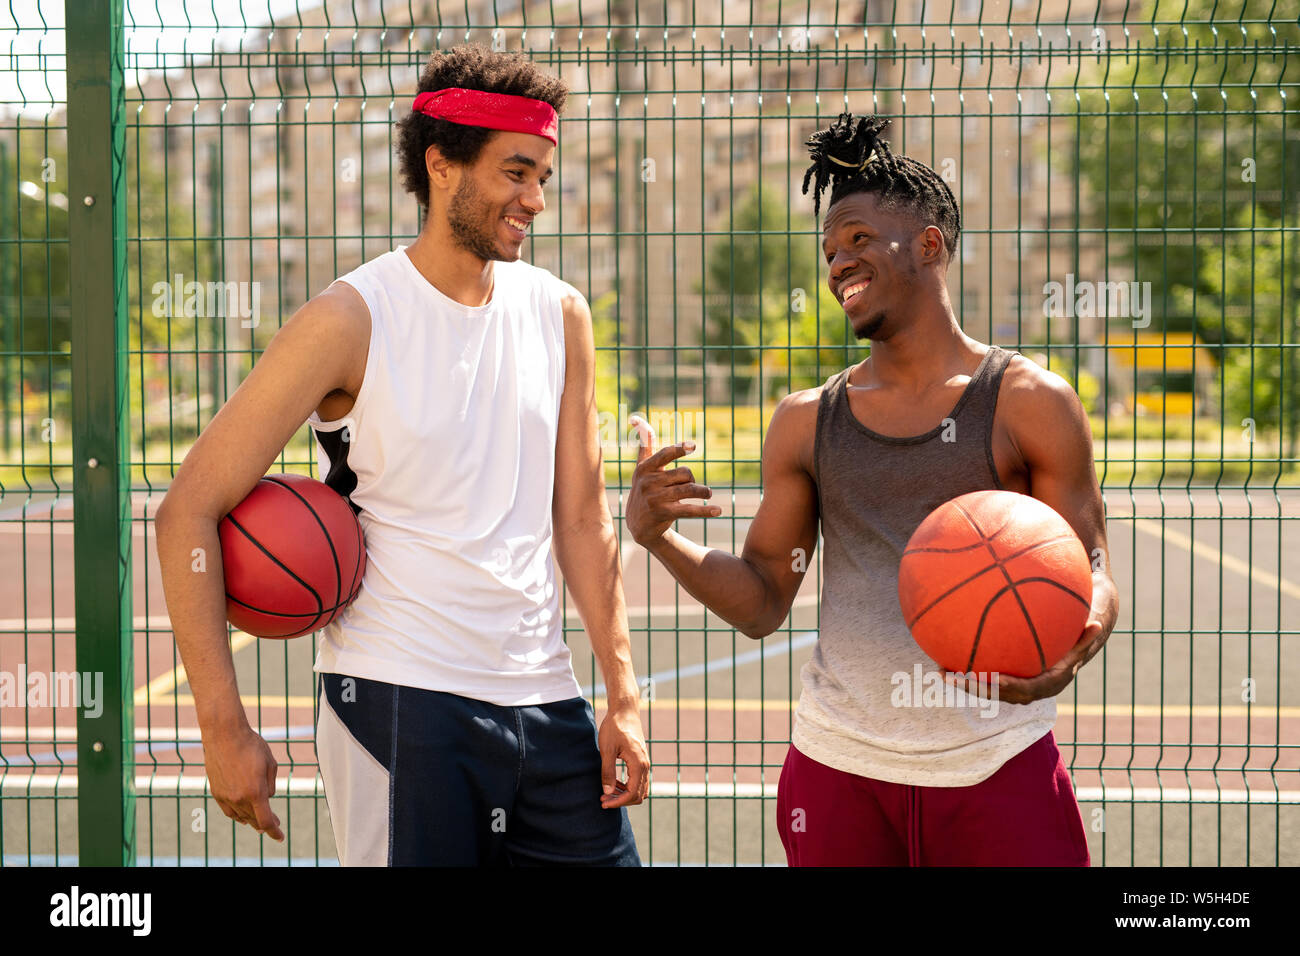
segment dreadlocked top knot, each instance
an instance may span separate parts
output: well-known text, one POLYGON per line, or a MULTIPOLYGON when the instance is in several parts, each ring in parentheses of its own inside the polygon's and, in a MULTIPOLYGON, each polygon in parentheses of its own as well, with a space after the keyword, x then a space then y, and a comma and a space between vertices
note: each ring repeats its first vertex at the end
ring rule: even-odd
POLYGON ((812 162, 804 177, 802 191, 807 194, 810 180, 815 176, 814 193, 814 212, 819 214, 821 194, 828 183, 838 186, 842 180, 864 177, 869 163, 878 158, 884 161, 889 154, 887 143, 879 139, 880 135, 891 123, 886 117, 866 116, 855 119, 851 113, 845 112, 828 128, 814 132, 807 141, 812 162))
POLYGON ((932 168, 909 157, 896 155, 881 136, 891 120, 878 116, 855 117, 846 111, 830 127, 814 132, 806 141, 812 162, 803 179, 802 193, 806 194, 813 183, 814 215, 819 215, 821 194, 828 184, 831 188, 830 205, 853 192, 865 191, 877 193, 881 209, 907 208, 927 224, 937 225, 943 234, 949 257, 955 255, 960 232, 960 213, 954 196, 946 183, 932 168))

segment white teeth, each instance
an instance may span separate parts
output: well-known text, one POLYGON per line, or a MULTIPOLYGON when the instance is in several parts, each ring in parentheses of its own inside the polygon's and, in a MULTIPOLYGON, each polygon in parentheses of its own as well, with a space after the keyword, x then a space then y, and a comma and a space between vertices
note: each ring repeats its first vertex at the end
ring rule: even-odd
POLYGON ((855 284, 842 291, 842 301, 846 301, 869 285, 869 279, 868 281, 855 284))
POLYGON ((517 229, 523 231, 527 229, 527 224, 521 221, 509 217, 505 217, 507 222, 517 229))

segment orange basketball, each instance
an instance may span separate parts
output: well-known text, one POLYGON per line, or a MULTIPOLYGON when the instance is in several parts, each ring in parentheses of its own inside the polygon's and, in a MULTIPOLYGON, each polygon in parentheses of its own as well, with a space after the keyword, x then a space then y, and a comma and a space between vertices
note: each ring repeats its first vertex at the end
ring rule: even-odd
POLYGON ((1091 566, 1083 544, 1068 523, 1048 505, 1034 498, 1009 491, 989 490, 964 494, 936 508, 913 532, 901 560, 898 585, 901 610, 914 638, 929 657, 950 671, 1035 676, 1055 664, 1078 642, 1088 617, 1092 595, 1091 566))
POLYGON ((359 594, 367 557, 362 529, 350 502, 321 481, 297 474, 273 474, 262 478, 250 493, 219 524, 229 622, 237 628, 257 637, 286 639, 313 632, 334 620, 359 594))

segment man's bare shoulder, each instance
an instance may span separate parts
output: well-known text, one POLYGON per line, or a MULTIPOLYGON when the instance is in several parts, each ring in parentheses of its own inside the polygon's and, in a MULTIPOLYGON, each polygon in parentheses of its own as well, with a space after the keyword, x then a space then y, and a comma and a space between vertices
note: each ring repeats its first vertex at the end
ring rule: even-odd
POLYGON ((1018 353, 1012 359, 1005 370, 998 400, 998 417, 1021 452, 1047 444, 1055 445, 1062 439, 1082 439, 1090 428, 1084 407, 1076 392, 1066 379, 1018 353))
POLYGON ((589 304, 586 298, 576 287, 564 280, 555 277, 554 281, 558 290, 563 314, 567 323, 578 322, 587 325, 592 324, 592 316, 589 304))
POLYGON ((811 474, 814 442, 818 410, 825 384, 792 392, 779 401, 768 425, 764 443, 764 458, 794 464, 811 474))
POLYGON ((1003 392, 1025 400, 1050 397, 1062 398, 1077 397, 1073 388, 1067 380, 1055 372, 1049 370, 1023 353, 1014 353, 1004 373, 1003 392))
POLYGON ((322 347, 333 350, 346 366, 346 384, 342 390, 355 397, 362 381, 368 356, 371 334, 371 316, 365 300, 356 288, 344 281, 336 281, 306 302, 291 320, 309 326, 313 337, 322 347))
POLYGON ((362 326, 369 332, 370 318, 369 309, 361 293, 351 284, 339 279, 311 298, 302 308, 319 317, 321 321, 336 321, 344 325, 362 326))
POLYGON ((773 415, 772 424, 776 422, 777 416, 781 416, 791 424, 803 422, 810 417, 815 420, 816 413, 825 387, 825 383, 813 387, 792 392, 783 397, 778 403, 773 415))
POLYGON ((585 304, 586 302, 585 296, 572 284, 565 280, 551 274, 552 280, 555 284, 562 302, 566 308, 571 308, 579 301, 585 304))

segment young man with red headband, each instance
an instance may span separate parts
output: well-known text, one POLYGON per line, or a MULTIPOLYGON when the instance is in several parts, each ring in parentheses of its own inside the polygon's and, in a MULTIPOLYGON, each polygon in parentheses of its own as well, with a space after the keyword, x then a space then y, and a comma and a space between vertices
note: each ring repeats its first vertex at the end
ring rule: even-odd
POLYGON ((625 808, 647 796, 649 770, 631 658, 617 542, 605 497, 594 395, 594 347, 589 306, 575 288, 519 258, 530 225, 543 209, 567 87, 523 56, 464 47, 432 55, 411 110, 398 124, 401 175, 427 212, 419 238, 342 276, 293 315, 187 456, 156 519, 167 602, 196 703, 213 794, 226 815, 282 840, 267 798, 274 794, 276 763, 240 703, 225 633, 222 574, 190 572, 193 547, 218 555, 217 521, 243 499, 306 419, 314 430, 324 480, 351 501, 365 532, 368 560, 359 598, 320 637, 317 751, 341 863, 376 865, 575 864, 640 865, 625 808), (605 677, 609 710, 599 730, 575 679, 565 642, 553 552, 605 677), (626 784, 616 778, 620 758, 628 768, 626 784))

